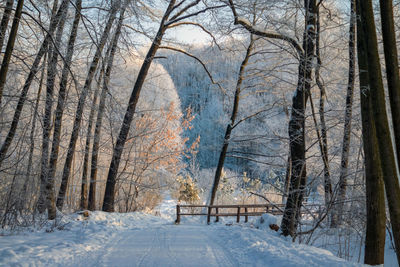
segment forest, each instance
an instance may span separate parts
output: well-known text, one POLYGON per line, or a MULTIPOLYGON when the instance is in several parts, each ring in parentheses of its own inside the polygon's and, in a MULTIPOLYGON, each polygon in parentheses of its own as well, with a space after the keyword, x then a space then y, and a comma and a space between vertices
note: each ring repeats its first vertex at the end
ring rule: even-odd
POLYGON ((399 65, 400 1, 393 0, 52 0, 0 0, 0 222, 2 230, 15 231, 56 221, 62 216, 84 210, 122 213, 141 212, 155 214, 162 201, 170 198, 185 204, 283 204, 279 233, 293 241, 333 250, 336 256, 352 261, 373 265, 383 264, 389 248, 400 263, 400 80, 399 65), (308 210, 312 204, 319 210, 308 210))

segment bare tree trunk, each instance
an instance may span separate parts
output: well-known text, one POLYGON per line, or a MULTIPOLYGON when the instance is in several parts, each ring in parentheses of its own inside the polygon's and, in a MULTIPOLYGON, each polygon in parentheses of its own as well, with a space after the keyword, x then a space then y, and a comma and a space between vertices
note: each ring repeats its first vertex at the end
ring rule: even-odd
MULTIPOLYGON (((364 263, 372 265, 379 265, 384 263, 384 256, 386 225, 384 184, 382 171, 375 125, 373 116, 369 80, 367 48, 364 39, 364 33, 361 29, 361 20, 357 18, 357 42, 359 74, 362 123, 363 141, 363 145, 365 157, 365 171, 366 193, 367 223, 365 244, 364 263)), ((357 10, 360 8, 357 0, 357 10)))
POLYGON ((349 32, 349 62, 348 81, 347 90, 346 103, 343 139, 342 145, 341 164, 340 175, 339 179, 338 204, 334 209, 334 215, 332 219, 332 226, 336 226, 341 224, 343 220, 344 205, 346 198, 347 183, 348 169, 349 153, 351 138, 351 123, 352 117, 353 95, 355 80, 355 58, 356 54, 355 47, 355 31, 356 19, 355 0, 351 0, 351 10, 349 32))
MULTIPOLYGON (((55 44, 49 43, 48 47, 47 78, 46 88, 45 109, 43 120, 42 142, 41 159, 40 184, 40 193, 38 203, 38 211, 42 214, 49 205, 48 200, 52 198, 47 190, 48 184, 47 178, 48 166, 47 168, 48 160, 48 148, 50 131, 51 117, 52 99, 54 87, 54 78, 55 78, 58 55, 56 51, 53 46, 56 45, 56 50, 59 47, 61 40, 64 25, 66 16, 66 11, 63 11, 60 21, 57 28, 55 44)), ((52 18, 56 16, 58 1, 54 1, 53 5, 52 14, 52 18)), ((54 207, 49 207, 53 212, 48 212, 48 216, 55 216, 56 212, 54 207)))
POLYGON ((214 203, 221 175, 228 147, 230 140, 231 133, 234 126, 238 111, 240 98, 241 88, 243 80, 245 69, 251 55, 254 45, 255 40, 252 34, 251 36, 249 45, 247 49, 245 57, 242 62, 240 66, 236 87, 233 106, 230 122, 226 129, 224 140, 215 174, 213 185, 212 187, 210 200, 209 205, 213 205, 214 203))
POLYGON ((80 207, 83 211, 88 208, 88 165, 89 159, 91 138, 92 134, 93 122, 95 114, 95 109, 97 104, 98 92, 101 85, 101 80, 103 79, 104 69, 104 63, 101 69, 97 85, 95 90, 91 107, 89 116, 85 147, 83 165, 82 169, 83 169, 82 173, 81 186, 81 195, 80 207))
POLYGON ((282 197, 282 203, 285 203, 286 199, 287 201, 287 196, 289 191, 289 187, 291 174, 291 158, 289 153, 287 160, 286 171, 284 185, 284 191, 282 197))
MULTIPOLYGON (((16 37, 17 35, 19 24, 21 17, 24 0, 19 0, 16 9, 6 48, 3 58, 2 64, 0 70, 0 104, 1 104, 3 92, 6 81, 8 70, 9 65, 13 51, 16 37)), ((8 25, 8 22, 13 5, 13 1, 7 1, 6 8, 4 12, 0 27, 0 51, 2 48, 6 30, 8 25)))
POLYGON ((107 51, 107 65, 104 77, 103 85, 101 93, 99 106, 96 121, 94 137, 93 136, 92 154, 90 172, 90 180, 89 201, 88 206, 89 210, 96 210, 96 191, 97 169, 97 165, 101 132, 102 122, 105 106, 106 96, 108 91, 108 87, 111 75, 115 55, 123 22, 124 16, 125 11, 127 6, 128 1, 124 6, 121 12, 118 23, 117 28, 115 33, 110 47, 110 51, 107 51))
POLYGON ((0 50, 2 50, 6 33, 8 25, 12 10, 14 2, 14 0, 7 0, 5 8, 3 12, 3 16, 1 21, 0 24, 0 50))
POLYGON ((361 28, 358 29, 363 32, 364 43, 367 52, 370 90, 372 102, 372 109, 379 148, 379 152, 385 186, 387 200, 389 208, 390 217, 395 244, 398 262, 400 265, 400 192, 399 179, 397 173, 395 158, 386 110, 385 96, 379 57, 375 23, 372 19, 374 15, 371 0, 360 1, 360 6, 361 28))
POLYGON ((135 111, 137 102, 149 69, 156 53, 161 43, 164 34, 167 28, 165 24, 174 7, 176 0, 171 0, 167 9, 162 18, 158 31, 146 56, 139 72, 132 92, 129 100, 128 105, 115 147, 114 146, 113 154, 109 169, 106 185, 105 193, 102 210, 105 211, 110 212, 114 211, 114 203, 116 179, 123 149, 126 142, 135 111))
POLYGON ((35 140, 34 136, 36 128, 36 124, 38 112, 39 103, 40 101, 44 78, 45 70, 45 64, 47 60, 45 55, 42 66, 43 69, 41 75, 35 104, 34 109, 32 115, 33 116, 31 129, 30 134, 30 143, 28 159, 26 175, 25 174, 25 179, 21 192, 21 197, 19 207, 20 211, 21 211, 26 208, 27 204, 26 203, 28 198, 27 194, 28 184, 33 177, 31 177, 33 159, 33 155, 35 146, 35 140))
POLYGON ((119 8, 119 1, 113 3, 107 23, 103 31, 99 45, 98 45, 94 56, 89 69, 85 83, 80 95, 74 121, 66 158, 63 170, 61 185, 59 190, 56 207, 61 210, 63 206, 65 195, 67 189, 69 176, 70 176, 71 165, 72 163, 81 123, 85 102, 99 62, 101 57, 102 52, 106 42, 117 12, 119 8))
POLYGON ((400 166, 400 84, 398 60, 398 53, 396 43, 396 34, 393 16, 393 0, 388 0, 384 1, 380 0, 380 6, 382 30, 383 41, 387 76, 388 88, 390 99, 391 113, 392 117, 393 131, 395 139, 398 165, 400 166))
POLYGON ((304 5, 306 12, 306 20, 303 38, 303 47, 304 53, 300 59, 298 81, 296 92, 293 98, 291 116, 289 123, 289 129, 290 151, 292 166, 290 181, 289 192, 281 225, 282 234, 286 236, 290 234, 293 238, 295 235, 300 215, 300 209, 302 204, 306 182, 305 134, 305 115, 306 101, 311 87, 312 73, 312 62, 314 50, 314 43, 316 11, 316 0, 304 0, 304 5))
MULTIPOLYGON (((316 83, 320 91, 319 112, 321 132, 319 139, 321 154, 323 160, 324 166, 324 184, 325 202, 325 206, 328 207, 333 199, 332 185, 329 167, 328 151, 327 130, 325 119, 325 101, 326 95, 325 88, 321 80, 320 73, 320 69, 322 65, 322 62, 320 54, 320 38, 321 30, 320 19, 319 6, 317 10, 316 27, 316 54, 317 64, 315 70, 315 77, 316 83)), ((317 135, 319 135, 318 130, 317 123, 315 122, 316 125, 317 135)), ((312 99, 310 95, 310 102, 312 102, 312 99)))
POLYGON ((39 68, 39 64, 43 56, 47 51, 48 46, 51 41, 52 36, 57 26, 61 19, 62 12, 68 7, 69 0, 63 0, 59 8, 55 17, 51 20, 50 25, 45 38, 36 56, 24 85, 17 104, 13 117, 10 128, 4 141, 0 149, 0 167, 6 157, 7 152, 11 144, 16 133, 17 128, 23 107, 27 98, 27 94, 29 90, 35 76, 39 68))
POLYGON ((60 81, 59 92, 56 110, 55 109, 55 114, 52 145, 49 162, 48 169, 48 179, 54 180, 58 158, 60 142, 61 129, 62 125, 62 118, 65 104, 65 100, 67 93, 67 84, 69 73, 69 69, 71 64, 74 51, 74 47, 81 15, 82 0, 76 0, 75 7, 76 8, 74 20, 69 39, 67 49, 67 53, 64 64, 60 81))
POLYGON ((47 86, 46 90, 45 111, 43 119, 43 130, 42 151, 41 168, 40 179, 42 183, 45 183, 45 188, 46 204, 48 212, 48 219, 51 220, 55 219, 56 215, 55 197, 54 186, 54 181, 53 177, 48 177, 49 149, 50 140, 51 124, 51 116, 53 104, 53 98, 55 81, 57 69, 58 54, 57 50, 59 49, 64 28, 64 25, 67 13, 67 9, 65 9, 60 22, 58 26, 54 47, 50 46, 51 55, 48 66, 47 71, 47 86))

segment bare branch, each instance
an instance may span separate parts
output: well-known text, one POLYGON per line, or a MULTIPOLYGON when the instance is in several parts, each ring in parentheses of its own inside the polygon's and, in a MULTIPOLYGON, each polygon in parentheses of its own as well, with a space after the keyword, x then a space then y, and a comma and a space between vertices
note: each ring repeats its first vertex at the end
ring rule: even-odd
POLYGON ((283 212, 283 210, 276 205, 274 204, 276 203, 271 202, 268 198, 260 194, 253 192, 248 192, 251 194, 259 197, 264 199, 265 200, 275 208, 279 210, 281 212, 283 212))
POLYGON ((177 27, 183 25, 190 25, 195 26, 200 28, 210 36, 213 40, 213 41, 220 50, 221 50, 221 48, 217 42, 215 36, 203 26, 201 24, 193 22, 177 22, 179 23, 175 23, 168 26, 168 28, 172 28, 177 27))
MULTIPOLYGON (((201 0, 197 0, 189 4, 183 8, 176 14, 170 19, 171 21, 176 19, 185 12, 191 8, 197 5, 200 1, 201 0)), ((173 8, 175 9, 184 2, 184 1, 180 3, 173 8)))
POLYGON ((205 64, 197 57, 182 49, 177 48, 168 46, 160 46, 159 49, 165 49, 174 51, 182 53, 194 59, 200 63, 211 81, 211 83, 216 85, 220 88, 223 93, 225 93, 225 91, 221 85, 217 82, 215 82, 211 74, 208 70, 205 64))
POLYGON ((185 16, 180 17, 173 20, 172 19, 164 25, 167 27, 170 25, 182 20, 199 15, 199 14, 204 13, 210 10, 221 8, 226 6, 226 4, 223 5, 215 6, 208 7, 194 13, 189 14, 185 16))
POLYGON ((238 126, 238 125, 244 121, 256 116, 262 113, 269 111, 273 109, 275 105, 275 102, 270 108, 261 110, 255 113, 240 120, 232 126, 232 130, 233 129, 238 126))
POLYGON ((237 12, 233 3, 233 0, 229 0, 229 6, 231 9, 234 16, 234 24, 237 25, 242 25, 246 30, 255 35, 267 38, 282 40, 288 42, 297 52, 300 57, 304 55, 304 51, 301 45, 293 38, 289 36, 274 32, 268 31, 262 30, 264 29, 259 29, 255 26, 250 23, 247 19, 242 18, 238 16, 237 12))

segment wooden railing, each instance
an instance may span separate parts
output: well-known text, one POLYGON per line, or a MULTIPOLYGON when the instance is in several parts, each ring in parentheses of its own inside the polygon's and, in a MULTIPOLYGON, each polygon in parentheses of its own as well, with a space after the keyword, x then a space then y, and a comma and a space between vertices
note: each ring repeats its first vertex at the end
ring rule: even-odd
MULTIPOLYGON (((209 224, 211 221, 211 217, 215 217, 217 222, 219 221, 219 217, 236 217, 236 222, 239 223, 240 221, 240 217, 245 217, 245 222, 248 222, 248 216, 260 216, 266 213, 277 215, 282 215, 284 210, 285 204, 242 204, 240 205, 214 205, 210 206, 206 205, 177 205, 176 208, 177 217, 175 223, 179 224, 181 220, 181 216, 207 216, 207 223, 209 224)), ((302 211, 301 210, 302 215, 307 214, 314 216, 320 217, 322 213, 321 205, 315 204, 308 204, 303 206, 302 211)))
POLYGON ((176 205, 177 218, 175 222, 176 224, 180 223, 181 216, 207 216, 207 223, 210 223, 212 217, 216 217, 216 222, 218 222, 220 217, 235 216, 237 222, 240 222, 240 217, 245 217, 245 222, 248 222, 248 216, 260 216, 263 214, 268 213, 276 215, 280 215, 283 214, 283 210, 284 204, 244 204, 240 205, 215 205, 211 206, 203 205, 176 205), (195 209, 201 209, 200 211, 196 211, 195 209))

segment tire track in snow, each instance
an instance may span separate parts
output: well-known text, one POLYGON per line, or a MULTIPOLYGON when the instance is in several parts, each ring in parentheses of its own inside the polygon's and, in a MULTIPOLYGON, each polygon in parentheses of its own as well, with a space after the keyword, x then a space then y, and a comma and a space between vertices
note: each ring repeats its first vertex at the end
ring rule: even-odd
MULTIPOLYGON (((145 254, 143 254, 143 255, 140 259, 137 265, 135 266, 142 266, 142 265, 144 261, 150 254, 150 252, 152 252, 156 243, 158 234, 156 230, 155 232, 152 239, 151 245, 147 250, 145 254)), ((144 264, 143 266, 145 266, 144 264)))

